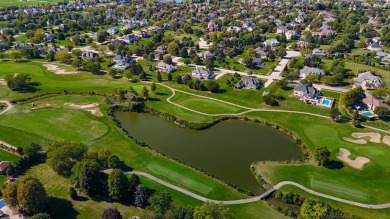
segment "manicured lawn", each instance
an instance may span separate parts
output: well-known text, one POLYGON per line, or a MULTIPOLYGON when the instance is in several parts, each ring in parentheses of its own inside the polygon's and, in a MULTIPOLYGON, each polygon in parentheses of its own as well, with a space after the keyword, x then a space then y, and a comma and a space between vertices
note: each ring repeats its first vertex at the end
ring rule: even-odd
MULTIPOLYGON (((62 0, 31 0, 27 1, 15 0, 4 0, 0 1, 0 7, 5 6, 19 6, 24 5, 22 6, 29 5, 36 5, 52 3, 58 2, 62 2, 62 0)), ((72 3, 72 0, 71 1, 72 3)))
POLYGON ((192 38, 195 42, 200 40, 199 39, 196 35, 192 34, 182 33, 180 33, 172 31, 165 31, 164 35, 167 36, 171 35, 170 36, 175 38, 176 39, 181 40, 185 37, 188 38, 192 38))
POLYGON ((239 205, 230 205, 228 206, 232 211, 235 214, 236 218, 242 218, 261 219, 265 218, 276 219, 285 219, 289 218, 287 217, 268 206, 267 202, 263 201, 258 201, 260 202, 255 202, 247 204, 239 205))

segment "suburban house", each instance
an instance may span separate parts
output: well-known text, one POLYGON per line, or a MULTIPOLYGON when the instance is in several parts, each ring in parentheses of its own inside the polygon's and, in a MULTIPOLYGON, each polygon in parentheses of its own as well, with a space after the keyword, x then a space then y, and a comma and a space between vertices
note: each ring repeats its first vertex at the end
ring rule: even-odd
POLYGON ((136 36, 134 34, 131 34, 124 36, 123 39, 126 43, 132 43, 136 41, 136 36))
POLYGON ((278 29, 277 30, 276 33, 279 34, 283 34, 287 32, 288 30, 289 29, 285 26, 280 26, 276 28, 278 29))
POLYGON ((1 161, 0 164, 0 174, 2 175, 6 174, 6 172, 8 168, 11 163, 12 162, 6 161, 1 161))
POLYGON ((323 76, 324 75, 324 71, 322 69, 316 68, 305 66, 304 67, 304 68, 300 70, 300 76, 301 78, 305 78, 307 75, 312 74, 319 76, 323 76))
POLYGON ((159 62, 156 67, 160 72, 170 73, 174 71, 175 71, 175 67, 173 65, 162 62, 159 62))
POLYGON ((297 34, 296 35, 296 31, 292 30, 287 30, 289 31, 285 32, 285 35, 288 40, 290 40, 295 39, 297 34))
POLYGON ((163 45, 158 46, 155 50, 155 53, 158 54, 165 54, 167 49, 167 47, 163 45))
POLYGON ((213 59, 215 57, 214 54, 209 51, 202 51, 201 54, 202 58, 206 60, 209 59, 213 59))
POLYGON ((254 90, 258 89, 262 86, 262 82, 256 78, 252 77, 243 77, 235 86, 236 89, 240 89, 245 88, 254 89, 254 90))
POLYGON ((304 99, 316 99, 319 97, 320 93, 315 87, 306 85, 307 84, 300 84, 294 88, 294 90, 293 95, 298 97, 303 100, 304 99))
MULTIPOLYGON (((263 64, 261 58, 253 56, 252 57, 252 61, 250 65, 250 66, 257 67, 261 67, 263 64)), ((241 64, 245 65, 244 60, 245 59, 241 58, 237 61, 241 64)))
POLYGON ((132 59, 129 57, 120 55, 116 55, 113 59, 113 62, 116 64, 113 66, 118 67, 129 67, 131 64, 132 63, 132 59))
POLYGON ((96 52, 92 51, 84 51, 81 57, 83 60, 91 59, 95 59, 93 58, 98 57, 98 54, 96 52))
POLYGON ((112 27, 108 29, 107 32, 108 33, 111 35, 114 35, 118 33, 119 31, 119 29, 115 27, 112 27))
POLYGON ((362 100, 364 101, 362 102, 366 104, 368 109, 371 110, 375 110, 376 107, 384 107, 390 110, 390 106, 382 101, 378 99, 372 95, 370 93, 366 92, 366 97, 362 100))
POLYGON ((384 87, 384 83, 380 77, 374 75, 369 71, 367 72, 360 73, 356 79, 354 79, 354 85, 359 86, 360 86, 364 89, 368 89, 370 90, 377 89, 383 87, 384 87))
POLYGON ((214 77, 214 74, 210 71, 205 68, 197 66, 195 70, 192 71, 192 77, 196 78, 197 79, 210 79, 214 77))
POLYGON ((311 54, 315 56, 325 57, 326 55, 325 51, 321 49, 316 48, 315 50, 314 48, 311 54))
POLYGON ((296 44, 297 48, 307 48, 309 44, 308 42, 304 41, 298 41, 296 44))
POLYGON ((279 45, 279 43, 277 39, 269 39, 264 42, 263 43, 264 47, 265 46, 275 47, 279 45))
POLYGON ((266 59, 268 56, 267 52, 265 52, 263 48, 257 47, 255 50, 255 51, 261 59, 266 59))
POLYGON ((379 44, 375 43, 371 43, 371 44, 367 46, 367 49, 371 51, 378 51, 382 50, 383 46, 379 44))

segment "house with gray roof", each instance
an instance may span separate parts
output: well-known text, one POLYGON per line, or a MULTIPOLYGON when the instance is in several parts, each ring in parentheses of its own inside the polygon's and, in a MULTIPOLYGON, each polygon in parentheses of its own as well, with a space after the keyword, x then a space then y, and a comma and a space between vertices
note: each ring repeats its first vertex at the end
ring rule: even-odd
POLYGON ((236 89, 240 89, 245 88, 254 89, 254 90, 258 89, 262 86, 262 82, 256 78, 254 77, 243 77, 235 86, 236 89))
POLYGON ((371 51, 379 51, 383 49, 383 46, 379 44, 375 43, 371 43, 371 44, 367 46, 367 49, 371 51))
POLYGON ((210 71, 203 67, 197 66, 195 70, 193 70, 191 75, 195 78, 200 80, 203 79, 212 79, 214 76, 213 72, 210 71))
POLYGON ((364 89, 372 90, 377 89, 383 87, 385 85, 381 78, 378 76, 373 75, 369 70, 368 72, 364 72, 359 74, 357 78, 354 79, 354 85, 356 86, 360 86, 364 89))
POLYGON ((293 95, 298 97, 303 100, 307 100, 307 99, 311 100, 316 99, 320 96, 320 92, 315 88, 313 86, 309 86, 305 84, 299 84, 298 86, 294 88, 294 90, 293 95))
POLYGON ((118 33, 119 31, 120 30, 116 27, 112 27, 108 29, 107 32, 108 33, 111 35, 114 35, 118 33))
POLYGON ((98 54, 96 52, 92 51, 84 51, 81 57, 83 60, 91 59, 95 59, 93 58, 98 57, 98 54))
POLYGON ((174 71, 175 71, 175 67, 173 65, 162 62, 159 62, 156 67, 160 72, 170 73, 174 71))
POLYGON ((132 43, 136 41, 136 36, 134 34, 131 34, 124 36, 123 39, 126 43, 132 43))
POLYGON ((271 38, 273 39, 269 39, 264 42, 263 43, 264 47, 265 46, 275 47, 279 45, 279 41, 277 39, 271 38))
POLYGON ((113 66, 117 67, 120 66, 129 67, 131 65, 132 61, 133 60, 129 57, 120 55, 116 55, 115 57, 114 55, 113 62, 116 64, 113 66))
POLYGON ((304 67, 304 68, 300 70, 300 76, 301 78, 305 78, 307 75, 312 74, 316 75, 317 76, 322 76, 324 75, 324 71, 322 69, 316 68, 305 66, 304 67))

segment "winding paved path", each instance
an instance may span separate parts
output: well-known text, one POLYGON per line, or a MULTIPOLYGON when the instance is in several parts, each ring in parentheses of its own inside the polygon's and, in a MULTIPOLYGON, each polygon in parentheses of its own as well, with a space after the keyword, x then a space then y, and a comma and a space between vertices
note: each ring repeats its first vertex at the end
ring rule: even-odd
MULTIPOLYGON (((283 181, 258 196, 253 197, 245 199, 222 201, 224 200, 217 200, 209 199, 174 185, 170 183, 160 179, 148 173, 136 171, 130 172, 125 172, 125 174, 134 174, 146 177, 160 184, 177 191, 187 195, 198 200, 205 202, 210 202, 221 203, 226 205, 230 205, 250 203, 258 201, 269 196, 274 191, 279 189, 284 186, 289 185, 297 187, 310 194, 321 197, 344 203, 365 208, 375 209, 379 209, 390 208, 390 203, 378 204, 366 204, 348 200, 332 196, 317 192, 307 188, 300 184, 290 181, 283 181)), ((102 172, 109 174, 113 169, 107 169, 102 172)))
POLYGON ((0 103, 3 103, 7 105, 7 109, 6 107, 3 111, 0 112, 0 116, 1 115, 11 110, 12 110, 13 106, 9 101, 4 100, 0 100, 0 103))

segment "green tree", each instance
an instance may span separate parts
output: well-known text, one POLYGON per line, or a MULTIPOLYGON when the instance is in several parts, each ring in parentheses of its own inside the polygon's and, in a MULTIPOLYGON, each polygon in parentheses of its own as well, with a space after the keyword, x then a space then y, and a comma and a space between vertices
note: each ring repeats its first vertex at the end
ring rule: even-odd
POLYGON ((278 85, 283 89, 286 89, 288 85, 288 83, 287 79, 284 78, 278 81, 278 85))
POLYGON ((152 52, 150 52, 148 56, 148 60, 152 61, 153 60, 155 59, 155 54, 152 52))
POLYGON ((172 81, 173 77, 171 73, 168 73, 168 81, 172 81))
POLYGON ((160 72, 157 72, 157 81, 161 82, 162 80, 162 76, 160 72))
POLYGON ((109 208, 105 210, 104 211, 102 214, 101 219, 122 219, 122 216, 120 212, 115 208, 109 208))
POLYGON ((18 205, 17 194, 17 187, 15 183, 7 183, 5 187, 2 191, 2 194, 5 202, 9 205, 14 207, 18 205))
POLYGON ((254 54, 256 54, 254 49, 252 48, 250 48, 244 52, 243 55, 243 63, 247 66, 251 66, 252 64, 252 57, 256 55, 254 54))
POLYGON ((362 89, 363 88, 359 86, 347 92, 342 95, 342 100, 345 105, 348 106, 352 107, 352 106, 361 102, 366 96, 364 90, 362 89))
POLYGON ((153 211, 160 214, 164 214, 165 211, 171 208, 172 199, 168 192, 162 191, 158 191, 154 193, 148 200, 149 205, 148 208, 153 211))
POLYGON ((87 60, 85 63, 84 61, 82 65, 84 69, 94 74, 98 74, 99 73, 101 68, 100 63, 96 62, 95 62, 92 60, 87 60))
POLYGON ((129 188, 128 190, 130 194, 134 194, 134 193, 136 190, 137 186, 141 184, 140 178, 135 174, 133 174, 129 181, 129 188))
POLYGON ((18 91, 25 90, 29 87, 31 79, 31 77, 29 74, 21 73, 22 74, 12 75, 7 75, 5 78, 6 83, 7 81, 7 85, 11 90, 18 91))
POLYGON ((108 193, 111 198, 117 201, 122 200, 126 197, 127 197, 128 186, 129 182, 128 179, 123 172, 119 169, 115 169, 109 174, 108 181, 108 193))
POLYGON ((172 64, 172 59, 170 55, 164 55, 163 60, 163 62, 168 64, 172 64))
POLYGON ((144 98, 148 98, 149 96, 149 90, 144 86, 142 90, 142 94, 144 98))
POLYGON ((44 209, 46 206, 47 198, 46 191, 42 184, 39 180, 35 178, 30 176, 25 176, 27 177, 23 177, 18 181, 17 190, 17 196, 18 206, 19 206, 21 210, 25 211, 29 214, 34 214, 41 213, 44 209))
POLYGON ((80 59, 76 58, 77 59, 73 59, 71 64, 72 66, 73 67, 77 69, 81 69, 80 68, 82 65, 82 61, 80 59))
POLYGON ((194 55, 193 62, 197 65, 201 64, 201 62, 200 58, 196 55, 195 57, 194 55))
POLYGON ((388 117, 390 113, 389 109, 385 107, 377 106, 379 107, 375 107, 374 112, 379 118, 384 119, 388 117))
POLYGON ((179 54, 179 45, 175 42, 170 42, 167 47, 167 52, 172 55, 175 56, 179 54))
POLYGON ((69 50, 61 50, 57 52, 57 54, 56 52, 54 56, 55 60, 56 60, 62 63, 67 63, 70 59, 70 55, 68 51, 69 50))
POLYGON ((149 197, 149 190, 143 185, 141 184, 137 186, 135 191, 134 194, 134 202, 135 206, 143 208, 147 205, 147 201, 149 197))
POLYGON ((152 82, 151 87, 152 88, 150 88, 153 93, 156 91, 156 83, 152 82))
POLYGON ((319 166, 324 166, 328 164, 330 156, 330 152, 327 147, 323 147, 319 146, 321 147, 317 147, 315 153, 315 158, 319 166))
POLYGON ((325 219, 329 218, 329 214, 331 210, 330 206, 325 203, 318 200, 319 199, 306 198, 301 207, 300 212, 300 216, 304 219, 325 219))
POLYGON ((116 169, 114 168, 119 168, 121 165, 121 161, 118 156, 114 155, 111 155, 108 159, 107 163, 109 168, 116 169))
POLYGON ((337 121, 340 116, 341 116, 341 114, 338 108, 336 107, 335 107, 331 109, 330 116, 331 117, 333 121, 337 121))
POLYGON ((180 48, 179 55, 179 56, 183 58, 187 58, 188 56, 188 52, 186 48, 184 46, 181 50, 180 48))
POLYGON ((100 43, 104 42, 105 40, 106 42, 107 33, 102 31, 99 31, 97 35, 97 41, 100 43))
POLYGON ((94 161, 90 160, 84 160, 80 162, 73 168, 74 174, 74 179, 76 180, 76 184, 80 187, 80 191, 89 196, 93 196, 97 194, 99 190, 100 184, 100 169, 98 163, 94 161))
POLYGON ((107 167, 108 165, 108 160, 111 155, 111 152, 106 148, 101 148, 103 149, 99 149, 98 154, 98 160, 100 165, 104 167, 107 167))
POLYGON ((9 51, 9 56, 11 60, 16 61, 20 59, 21 59, 22 55, 21 52, 20 52, 16 50, 13 49, 9 51))
POLYGON ((219 83, 213 80, 209 80, 205 83, 205 87, 208 88, 206 89, 212 92, 217 92, 219 89, 220 88, 219 83))
POLYGON ((210 202, 205 202, 202 206, 198 206, 194 209, 194 213, 193 215, 194 219, 209 219, 213 218, 217 219, 221 218, 226 219, 233 219, 234 215, 229 208, 227 208, 221 204, 214 203, 210 202))
POLYGON ((77 161, 81 161, 86 153, 88 149, 85 145, 79 143, 59 142, 53 142, 49 144, 48 157, 48 163, 53 169, 55 171, 59 174, 67 177, 71 175, 71 171, 77 161))
POLYGON ((353 120, 352 123, 353 126, 357 128, 361 127, 361 124, 359 120, 353 120))

